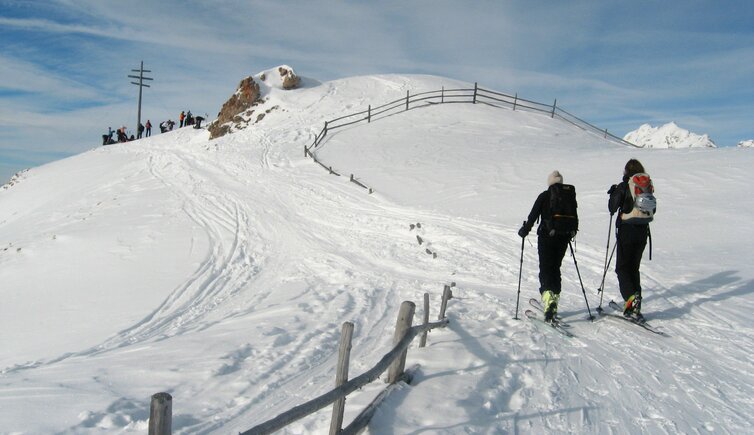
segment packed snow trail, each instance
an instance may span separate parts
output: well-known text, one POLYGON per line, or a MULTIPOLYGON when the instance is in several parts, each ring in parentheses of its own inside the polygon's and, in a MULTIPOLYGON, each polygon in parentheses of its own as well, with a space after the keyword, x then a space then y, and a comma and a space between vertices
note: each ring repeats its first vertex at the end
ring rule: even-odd
MULTIPOLYGON (((327 119, 395 98, 406 91, 468 85, 426 76, 359 77, 271 95, 269 104, 281 107, 247 130, 209 142, 205 131, 184 129, 127 144, 105 147, 33 170, 0 197, 0 308, 0 431, 25 433, 144 433, 151 394, 165 390, 173 396, 173 427, 176 433, 239 433, 331 389, 333 384, 341 323, 355 322, 350 372, 353 377, 372 367, 390 348, 399 303, 431 294, 431 317, 436 316, 443 284, 458 282, 448 309, 450 327, 430 333, 427 349, 410 348, 408 366, 419 364, 415 381, 392 395, 370 423, 369 433, 744 433, 753 423, 754 376, 751 371, 754 330, 747 308, 753 303, 754 273, 747 255, 754 236, 743 231, 754 212, 754 204, 742 202, 754 156, 741 150, 628 150, 546 116, 478 105, 436 105, 334 132, 317 152, 327 164, 376 188, 372 195, 304 158, 303 151, 327 119), (516 232, 553 168, 577 187, 581 228, 575 248, 590 307, 596 308, 604 263, 607 187, 618 180, 623 163, 637 156, 652 174, 661 208, 653 225, 654 261, 643 261, 644 310, 649 322, 671 335, 662 338, 632 325, 602 319, 590 323, 572 257, 563 258, 563 293, 559 310, 576 338, 559 337, 524 319, 514 321, 521 241, 516 232), (708 227, 721 221, 727 224, 713 234, 708 227)), ((536 237, 525 241, 521 302, 538 295, 536 237)), ((329 408, 292 424, 283 433, 323 433, 329 426, 329 408)), ((350 421, 385 385, 376 381, 347 399, 345 421, 350 421)), ((619 297, 612 269, 607 276, 605 301, 619 297)))

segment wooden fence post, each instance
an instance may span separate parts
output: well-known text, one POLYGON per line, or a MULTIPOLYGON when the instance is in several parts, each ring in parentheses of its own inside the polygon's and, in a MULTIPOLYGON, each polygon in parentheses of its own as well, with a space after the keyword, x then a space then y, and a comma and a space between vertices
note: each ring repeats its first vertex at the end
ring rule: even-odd
POLYGON ((409 90, 407 90, 406 103, 406 110, 409 110, 409 90))
POLYGON ((607 138, 608 133, 608 129, 606 127, 605 132, 604 138, 607 138))
MULTIPOLYGON (((411 327, 415 310, 415 303, 408 301, 404 301, 401 305, 394 335, 393 344, 395 345, 401 341, 411 327)), ((397 382, 403 373, 408 349, 405 349, 402 353, 390 366, 388 374, 388 383, 393 383, 397 382)))
POLYGON ((369 124, 371 121, 371 105, 369 105, 368 108, 368 116, 367 120, 369 124))
POLYGON ((517 103, 517 92, 514 97, 514 101, 513 110, 515 111, 517 103))
POLYGON ((172 432, 172 398, 170 394, 163 392, 154 394, 151 398, 150 415, 148 429, 148 435, 170 435, 172 432))
POLYGON ((473 100, 473 104, 476 104, 476 102, 478 86, 477 82, 475 82, 474 89, 473 100))
POLYGON ((444 87, 443 85, 441 92, 441 103, 444 103, 444 87))
MULTIPOLYGON (((351 342, 354 328, 354 324, 350 322, 344 322, 342 326, 342 330, 339 348, 339 352, 338 363, 335 386, 338 387, 347 382, 351 347, 351 342)), ((345 404, 345 396, 334 403, 330 429, 330 435, 336 435, 341 431, 345 404)))
POLYGON ((443 320, 445 317, 445 312, 447 307, 447 303, 450 298, 452 298, 452 293, 450 287, 451 286, 445 285, 444 287, 442 299, 440 312, 438 318, 438 320, 443 320))
MULTIPOLYGON (((423 325, 426 326, 429 321, 429 293, 424 293, 424 308, 423 325)), ((422 335, 420 339, 419 347, 422 348, 426 346, 427 337, 428 331, 425 331, 422 335)))
POLYGON ((554 118, 554 114, 556 109, 557 98, 556 100, 555 98, 552 111, 551 118, 554 118))

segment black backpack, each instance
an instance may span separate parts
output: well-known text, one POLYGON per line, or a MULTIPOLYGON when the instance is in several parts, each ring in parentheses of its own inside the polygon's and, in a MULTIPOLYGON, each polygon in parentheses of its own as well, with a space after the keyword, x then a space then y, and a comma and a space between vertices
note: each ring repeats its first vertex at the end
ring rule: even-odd
POLYGON ((566 235, 571 237, 575 236, 578 230, 578 220, 576 194, 574 185, 555 183, 548 188, 550 199, 549 203, 550 213, 549 218, 544 218, 543 221, 545 227, 546 233, 551 236, 558 235, 566 235))

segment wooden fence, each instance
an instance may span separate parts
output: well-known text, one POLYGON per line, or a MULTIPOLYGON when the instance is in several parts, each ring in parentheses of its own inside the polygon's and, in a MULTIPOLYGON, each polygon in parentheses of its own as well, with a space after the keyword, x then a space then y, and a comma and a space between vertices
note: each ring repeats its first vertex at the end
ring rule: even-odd
MULTIPOLYGON (((304 157, 310 157, 318 164, 334 175, 341 175, 318 159, 312 150, 320 146, 330 131, 363 122, 370 123, 375 120, 407 111, 411 109, 437 104, 458 103, 485 104, 490 106, 545 114, 553 118, 557 118, 583 130, 600 136, 608 140, 627 146, 638 147, 621 138, 609 133, 607 129, 601 129, 557 106, 557 99, 551 105, 520 98, 517 94, 513 96, 482 88, 475 83, 473 88, 444 89, 413 94, 407 91, 406 96, 376 107, 369 105, 366 110, 346 115, 327 121, 310 146, 304 146, 304 157)), ((372 193, 374 190, 357 180, 352 173, 349 180, 372 193)))
MULTIPOLYGON (((333 408, 330 430, 331 435, 357 434, 365 428, 379 405, 394 389, 396 384, 401 381, 410 382, 410 376, 405 370, 408 347, 415 337, 420 336, 419 348, 426 345, 428 331, 441 327, 446 327, 449 322, 445 315, 448 300, 452 298, 451 284, 444 286, 439 314, 437 322, 429 323, 429 293, 424 293, 424 309, 423 324, 411 327, 415 310, 415 303, 405 300, 401 305, 393 338, 393 349, 389 352, 370 370, 348 381, 348 369, 350 358, 351 342, 354 326, 352 322, 345 322, 342 326, 337 370, 335 383, 336 387, 323 395, 295 407, 242 433, 242 435, 259 435, 273 433, 302 418, 312 414, 332 404, 333 408), (390 385, 378 395, 346 428, 342 428, 345 400, 348 395, 377 379, 386 369, 388 372, 387 381, 390 385)), ((148 435, 167 435, 171 433, 172 397, 167 393, 156 393, 152 398, 148 435)))

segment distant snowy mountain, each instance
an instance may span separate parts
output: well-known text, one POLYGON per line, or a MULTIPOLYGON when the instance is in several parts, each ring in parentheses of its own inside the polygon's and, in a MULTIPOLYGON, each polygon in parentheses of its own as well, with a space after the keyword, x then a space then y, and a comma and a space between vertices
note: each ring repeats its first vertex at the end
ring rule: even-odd
POLYGON ((740 141, 737 146, 739 147, 750 148, 754 148, 754 139, 749 139, 751 140, 740 141))
POLYGON ((711 140, 707 134, 701 135, 696 134, 682 128, 673 122, 671 122, 659 127, 653 127, 649 124, 645 124, 625 136, 624 140, 631 142, 640 147, 649 148, 701 148, 706 147, 717 148, 716 144, 711 140))

